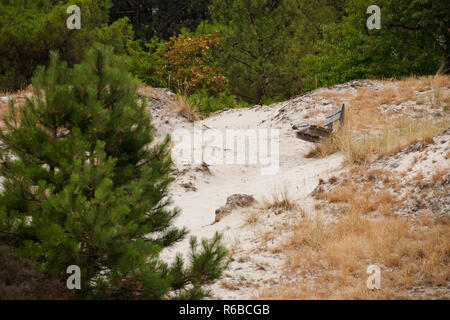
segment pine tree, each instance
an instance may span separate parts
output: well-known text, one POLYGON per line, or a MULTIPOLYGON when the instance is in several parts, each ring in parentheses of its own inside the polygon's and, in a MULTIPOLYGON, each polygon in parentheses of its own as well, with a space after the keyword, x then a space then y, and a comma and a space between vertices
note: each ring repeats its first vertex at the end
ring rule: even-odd
POLYGON ((191 238, 190 265, 186 266, 180 254, 171 265, 158 258, 161 251, 186 237, 187 230, 174 228, 171 221, 180 213, 179 209, 169 209, 170 200, 168 196, 171 162, 168 137, 160 144, 149 147, 153 140, 151 118, 145 110, 146 101, 139 101, 136 94, 138 83, 127 71, 127 59, 114 55, 112 48, 98 45, 86 53, 85 61, 71 69, 53 52, 48 69, 40 67, 33 78, 34 95, 20 108, 11 103, 9 115, 5 119, 6 129, 0 130, 1 154, 1 172, 3 189, 0 193, 0 237, 15 247, 18 255, 35 260, 42 271, 63 281, 68 277, 66 270, 69 265, 78 265, 82 271, 80 298, 124 298, 128 299, 201 298, 209 293, 202 287, 218 278, 225 267, 225 250, 217 233, 212 240, 203 240, 200 247, 195 238, 191 238))
POLYGON ((293 23, 296 12, 289 9, 285 0, 263 0, 259 1, 247 0, 233 0, 229 1, 213 0, 210 9, 215 24, 221 26, 221 32, 224 38, 223 48, 219 56, 223 68, 235 94, 247 101, 253 103, 264 103, 264 98, 276 98, 280 100, 285 99, 295 93, 299 87, 298 76, 290 63, 286 63, 290 55, 291 40, 294 34, 293 23))

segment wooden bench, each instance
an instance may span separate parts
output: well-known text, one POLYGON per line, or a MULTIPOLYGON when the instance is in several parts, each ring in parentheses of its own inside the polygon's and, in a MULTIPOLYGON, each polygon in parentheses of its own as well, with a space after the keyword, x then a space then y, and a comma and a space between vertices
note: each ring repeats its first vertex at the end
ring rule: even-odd
POLYGON ((331 133, 333 128, 333 124, 335 121, 339 121, 342 127, 344 123, 344 118, 345 106, 344 104, 337 108, 332 110, 326 114, 325 119, 325 123, 324 121, 323 127, 314 125, 305 125, 300 127, 294 126, 293 127, 294 130, 297 130, 296 136, 300 139, 310 142, 316 142, 323 138, 327 136, 331 133))

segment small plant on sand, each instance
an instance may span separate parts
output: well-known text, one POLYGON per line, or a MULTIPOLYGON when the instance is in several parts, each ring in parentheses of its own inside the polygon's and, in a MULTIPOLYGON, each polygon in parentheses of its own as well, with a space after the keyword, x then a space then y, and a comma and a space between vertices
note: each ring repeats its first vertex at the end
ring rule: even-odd
POLYGON ((289 211, 294 209, 297 207, 295 202, 292 198, 287 186, 283 186, 282 188, 275 188, 273 191, 271 200, 264 199, 262 209, 269 210, 273 210, 277 215, 285 211, 289 211))
POLYGON ((178 93, 175 100, 170 102, 169 105, 169 113, 171 116, 176 115, 178 115, 185 118, 191 122, 193 122, 200 119, 199 115, 198 114, 191 106, 188 99, 184 94, 178 93))

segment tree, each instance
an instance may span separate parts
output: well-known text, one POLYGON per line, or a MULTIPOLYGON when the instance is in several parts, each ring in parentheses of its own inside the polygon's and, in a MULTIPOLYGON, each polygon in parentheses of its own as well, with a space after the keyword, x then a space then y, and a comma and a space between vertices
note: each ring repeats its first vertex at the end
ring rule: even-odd
POLYGON ((369 16, 366 13, 367 7, 373 3, 366 0, 347 0, 344 14, 342 20, 329 23, 323 26, 323 37, 315 42, 314 51, 302 59, 302 75, 307 89, 325 86, 360 78, 382 78, 434 74, 448 57, 449 32, 447 27, 450 22, 447 13, 450 9, 449 1, 417 1, 403 0, 395 1, 381 0, 377 3, 381 9, 381 30, 367 30, 366 21, 369 16))
POLYGON ((294 19, 293 12, 287 8, 285 0, 264 0, 260 1, 244 0, 232 0, 228 1, 214 0, 210 8, 212 17, 215 23, 221 26, 220 30, 224 38, 224 43, 219 58, 235 94, 249 102, 260 103, 264 97, 273 97, 277 96, 286 97, 298 92, 299 88, 294 85, 299 80, 296 72, 285 62, 288 57, 292 37, 294 33, 292 23, 294 19))
MULTIPOLYGON (((413 40, 420 41, 426 52, 433 51, 445 61, 444 70, 450 74, 450 18, 448 14, 450 11, 450 5, 449 1, 443 0, 418 0, 408 1, 404 0, 393 3, 388 1, 385 5, 386 11, 388 14, 387 24, 388 30, 392 31, 394 35, 407 34, 403 39, 407 42, 413 40)), ((434 58, 430 56, 426 58, 434 58)))
POLYGON ((114 45, 117 53, 125 52, 124 42, 133 38, 132 31, 125 20, 117 21, 110 26, 106 25, 108 21, 108 11, 111 5, 111 0, 66 0, 62 1, 40 0, 26 1, 0 0, 0 90, 16 90, 27 86, 38 65, 44 65, 48 63, 49 54, 51 50, 58 50, 62 59, 72 65, 81 61, 85 50, 95 42, 114 45), (66 25, 66 21, 69 16, 66 11, 69 6, 76 4, 81 8, 81 30, 69 30, 66 25))
POLYGON ((160 144, 149 147, 153 140, 150 117, 145 111, 146 102, 137 100, 138 83, 127 71, 127 59, 113 54, 113 48, 97 46, 87 52, 85 61, 71 69, 53 53, 48 69, 40 67, 33 79, 34 96, 18 109, 11 104, 10 113, 5 119, 6 129, 0 131, 0 139, 2 147, 0 175, 4 177, 3 188, 0 194, 0 237, 14 247, 18 255, 35 260, 43 272, 60 279, 67 279, 66 268, 70 265, 78 265, 81 269, 82 289, 79 295, 83 298, 133 298, 156 299, 171 297, 186 298, 201 298, 209 293, 201 287, 218 278, 225 266, 224 259, 226 252, 222 245, 218 234, 211 240, 203 240, 200 248, 195 238, 191 239, 190 265, 186 267, 180 255, 172 265, 159 259, 160 252, 183 239, 188 231, 172 227, 172 220, 179 215, 179 209, 169 209, 168 187, 170 182, 171 159, 168 147, 170 141, 169 136, 160 144))
POLYGON ((111 10, 111 21, 124 16, 128 16, 132 21, 138 37, 149 41, 154 35, 164 40, 169 40, 172 36, 176 36, 185 28, 194 30, 201 21, 209 19, 208 6, 212 0, 192 0, 188 1, 176 0, 113 0, 113 6, 111 10))

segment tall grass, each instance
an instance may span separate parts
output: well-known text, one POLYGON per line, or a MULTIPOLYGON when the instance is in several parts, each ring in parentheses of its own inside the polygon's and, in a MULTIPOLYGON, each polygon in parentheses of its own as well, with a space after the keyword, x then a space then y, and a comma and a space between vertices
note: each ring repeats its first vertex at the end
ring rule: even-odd
POLYGON ((381 89, 362 88, 352 95, 348 93, 330 92, 320 94, 321 97, 332 100, 336 103, 347 103, 344 128, 317 143, 313 149, 305 157, 325 157, 337 151, 341 151, 347 162, 353 164, 363 164, 372 160, 377 157, 391 154, 419 140, 432 141, 432 137, 442 132, 450 126, 450 116, 448 112, 450 103, 450 76, 438 74, 434 76, 422 77, 411 77, 398 81, 383 81, 385 87, 381 89), (401 116, 397 113, 386 110, 382 112, 379 106, 388 105, 397 105, 409 101, 416 101, 419 105, 424 103, 426 108, 437 109, 439 117, 418 113, 415 118, 405 115, 401 116))
POLYGON ((336 145, 336 147, 344 156, 346 161, 351 164, 364 164, 377 158, 395 153, 407 146, 422 140, 426 142, 431 142, 434 136, 440 133, 450 126, 450 119, 433 120, 425 118, 423 119, 414 119, 403 117, 402 118, 393 120, 381 128, 362 134, 346 126, 336 133, 332 138, 336 145))

